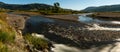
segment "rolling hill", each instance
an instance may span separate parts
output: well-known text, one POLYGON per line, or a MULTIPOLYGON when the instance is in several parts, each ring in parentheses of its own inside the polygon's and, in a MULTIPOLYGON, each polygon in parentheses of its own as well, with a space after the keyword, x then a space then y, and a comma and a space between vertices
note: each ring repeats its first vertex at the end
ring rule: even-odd
POLYGON ((0 8, 8 9, 13 10, 30 10, 34 9, 37 10, 41 10, 50 9, 52 6, 53 8, 53 6, 45 4, 36 3, 28 4, 8 4, 1 2, 0 3, 0 8))
POLYGON ((81 11, 90 12, 109 12, 120 11, 120 4, 116 5, 109 5, 96 7, 89 7, 81 11))

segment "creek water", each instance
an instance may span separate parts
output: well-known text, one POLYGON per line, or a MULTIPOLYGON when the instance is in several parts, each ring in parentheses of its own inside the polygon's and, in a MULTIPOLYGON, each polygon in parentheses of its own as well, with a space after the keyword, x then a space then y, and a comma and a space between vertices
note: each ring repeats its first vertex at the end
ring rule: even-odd
POLYGON ((92 17, 88 17, 87 15, 89 14, 84 14, 80 16, 79 17, 78 21, 85 23, 93 24, 94 23, 103 23, 116 24, 120 24, 120 21, 112 20, 108 20, 100 19, 92 17))
POLYGON ((89 27, 85 29, 92 30, 103 30, 116 31, 120 31, 120 27, 119 24, 120 26, 120 21, 115 20, 111 20, 107 19, 108 20, 102 19, 91 17, 86 16, 90 14, 82 14, 81 16, 80 14, 78 21, 88 24, 92 25, 94 27, 89 27), (100 24, 111 24, 112 27, 108 27, 100 26, 100 24), (118 25, 118 27, 117 27, 113 25, 118 25))

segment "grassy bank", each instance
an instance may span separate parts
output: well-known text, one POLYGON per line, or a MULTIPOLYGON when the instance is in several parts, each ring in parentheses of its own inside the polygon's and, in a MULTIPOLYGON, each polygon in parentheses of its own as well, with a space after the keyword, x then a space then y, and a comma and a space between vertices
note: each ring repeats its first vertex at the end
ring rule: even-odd
POLYGON ((10 50, 7 45, 13 44, 15 40, 15 32, 12 27, 9 26, 6 22, 6 16, 7 18, 6 13, 1 12, 0 15, 0 52, 9 52, 10 50))
POLYGON ((0 15, 0 52, 28 52, 33 51, 31 52, 40 51, 44 51, 49 49, 48 45, 48 41, 44 40, 44 39, 33 36, 30 35, 32 34, 25 35, 27 36, 22 36, 22 34, 21 30, 18 30, 20 29, 18 28, 23 29, 21 28, 20 27, 24 25, 25 21, 22 19, 24 19, 24 15, 22 16, 15 15, 11 14, 6 14, 8 13, 1 12, 0 15))

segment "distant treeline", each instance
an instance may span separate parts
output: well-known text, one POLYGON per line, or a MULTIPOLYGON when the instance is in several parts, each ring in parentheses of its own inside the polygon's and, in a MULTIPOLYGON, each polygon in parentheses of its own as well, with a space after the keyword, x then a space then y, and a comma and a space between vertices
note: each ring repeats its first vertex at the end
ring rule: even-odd
POLYGON ((45 14, 43 15, 50 14, 76 14, 81 13, 83 12, 79 11, 68 9, 61 8, 59 3, 57 2, 53 4, 53 7, 52 5, 42 4, 38 3, 26 4, 8 4, 1 2, 0 3, 0 8, 1 10, 0 11, 25 11, 30 12, 28 11, 33 12, 39 12, 41 14, 45 14))

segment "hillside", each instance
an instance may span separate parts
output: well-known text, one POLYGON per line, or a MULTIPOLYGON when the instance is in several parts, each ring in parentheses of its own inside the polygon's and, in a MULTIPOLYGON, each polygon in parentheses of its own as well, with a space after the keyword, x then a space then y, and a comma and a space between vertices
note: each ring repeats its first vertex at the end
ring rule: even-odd
POLYGON ((34 3, 32 4, 8 4, 1 2, 0 3, 0 8, 8 9, 13 10, 32 10, 32 9, 36 10, 40 10, 49 9, 52 7, 53 7, 53 6, 45 4, 34 3))
POLYGON ((120 11, 120 4, 116 5, 109 5, 96 7, 89 7, 83 10, 83 11, 88 12, 110 12, 114 11, 112 12, 116 11, 120 11))
POLYGON ((9 4, 1 2, 0 3, 0 11, 23 11, 27 12, 25 11, 33 12, 37 12, 44 15, 50 14, 48 15, 55 14, 70 14, 81 13, 81 11, 71 10, 73 9, 67 9, 60 7, 60 3, 59 6, 56 6, 56 3, 53 3, 53 5, 44 4, 40 3, 36 3, 26 4, 9 4))

